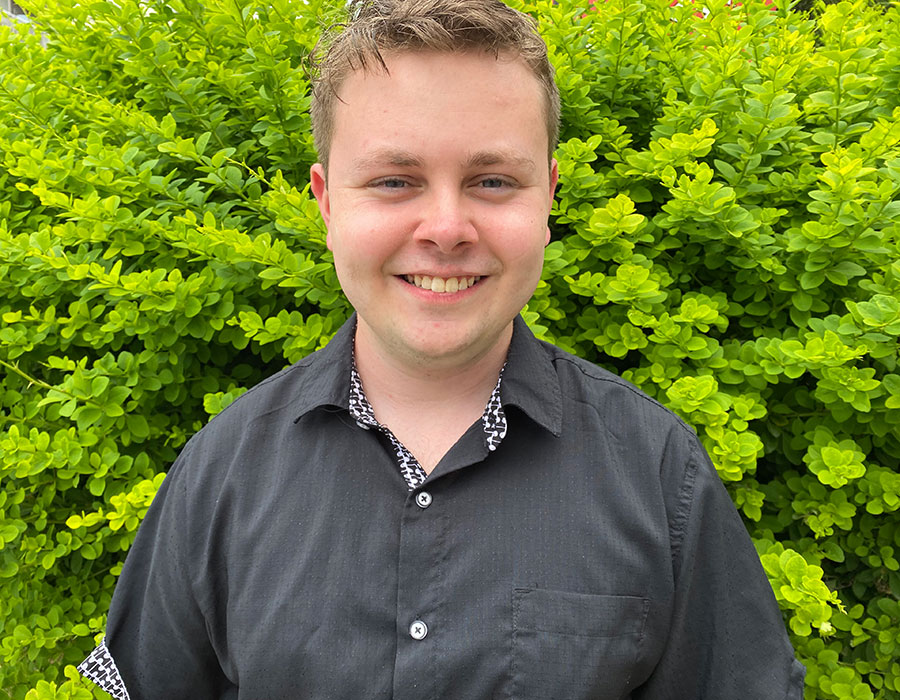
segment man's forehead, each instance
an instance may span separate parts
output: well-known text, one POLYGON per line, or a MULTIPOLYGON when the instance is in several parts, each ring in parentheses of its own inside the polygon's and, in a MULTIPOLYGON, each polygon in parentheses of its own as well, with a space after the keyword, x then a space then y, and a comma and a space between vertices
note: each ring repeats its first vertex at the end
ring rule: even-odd
MULTIPOLYGON (((465 59, 485 60, 501 64, 521 66, 535 81, 539 82, 526 61, 520 54, 510 50, 495 52, 488 50, 447 50, 427 48, 423 49, 408 48, 397 50, 379 50, 377 54, 356 65, 350 65, 333 87, 339 103, 346 101, 344 91, 348 84, 356 80, 365 80, 369 78, 392 80, 399 61, 410 62, 417 67, 421 67, 433 59, 439 61, 444 58, 467 60, 465 59)), ((457 74, 455 69, 442 66, 439 71, 444 71, 450 74, 457 74)))

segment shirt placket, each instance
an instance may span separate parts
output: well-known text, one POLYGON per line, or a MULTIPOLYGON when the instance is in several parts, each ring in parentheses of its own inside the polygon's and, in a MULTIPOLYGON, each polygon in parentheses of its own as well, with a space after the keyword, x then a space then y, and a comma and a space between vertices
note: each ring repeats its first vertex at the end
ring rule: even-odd
MULTIPOLYGON (((441 485, 437 482, 423 487, 427 475, 412 453, 400 442, 388 427, 378 422, 368 401, 354 363, 352 367, 349 408, 351 415, 362 429, 380 431, 392 446, 398 467, 407 485, 408 489, 400 524, 400 544, 398 554, 396 645, 393 685, 393 700, 414 700, 435 695, 440 671, 439 658, 441 631, 441 602, 438 596, 445 574, 443 568, 447 559, 447 529, 450 521, 442 503, 441 485)), ((489 451, 495 451, 506 435, 507 427, 500 391, 503 373, 502 369, 481 418, 485 443, 489 451)))

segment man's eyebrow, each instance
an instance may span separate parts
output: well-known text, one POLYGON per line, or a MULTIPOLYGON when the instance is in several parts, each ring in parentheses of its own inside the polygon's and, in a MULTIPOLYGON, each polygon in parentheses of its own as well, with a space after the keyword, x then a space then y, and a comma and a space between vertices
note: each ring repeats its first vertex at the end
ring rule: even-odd
POLYGON ((466 164, 469 167, 480 167, 498 165, 510 165, 523 168, 534 169, 536 166, 534 160, 515 151, 499 150, 491 150, 489 151, 479 151, 470 155, 466 164))
POLYGON ((398 149, 380 149, 360 157, 353 161, 353 168, 358 171, 364 171, 379 166, 414 167, 422 167, 423 161, 411 152, 398 149))
MULTIPOLYGON (((353 161, 353 169, 359 171, 365 171, 373 168, 386 166, 403 167, 424 167, 424 161, 412 152, 400 149, 392 149, 388 148, 377 150, 359 157, 353 161)), ((470 154, 463 165, 468 168, 474 168, 501 165, 508 165, 534 170, 536 166, 534 160, 514 150, 482 150, 470 154)))

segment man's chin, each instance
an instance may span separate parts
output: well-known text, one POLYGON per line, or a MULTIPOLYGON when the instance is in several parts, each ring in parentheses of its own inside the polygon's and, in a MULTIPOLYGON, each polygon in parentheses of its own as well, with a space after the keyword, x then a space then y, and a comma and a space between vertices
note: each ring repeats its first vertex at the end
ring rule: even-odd
POLYGON ((395 349, 406 356, 411 366, 415 366, 424 370, 437 371, 469 368, 494 353, 505 355, 511 335, 507 330, 511 326, 512 321, 497 329, 467 329, 454 325, 437 330, 426 337, 413 337, 403 343, 403 349, 395 349))

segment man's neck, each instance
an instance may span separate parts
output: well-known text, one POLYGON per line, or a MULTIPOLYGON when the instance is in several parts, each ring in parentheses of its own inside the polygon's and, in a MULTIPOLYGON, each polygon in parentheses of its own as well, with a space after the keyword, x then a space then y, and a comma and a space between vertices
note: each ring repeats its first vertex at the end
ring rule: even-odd
POLYGON ((512 333, 511 324, 498 341, 485 352, 460 362, 410 362, 384 351, 358 325, 356 334, 355 359, 366 396, 379 422, 387 426, 417 459, 428 474, 446 452, 473 423, 480 418, 495 386, 506 358, 512 333))

